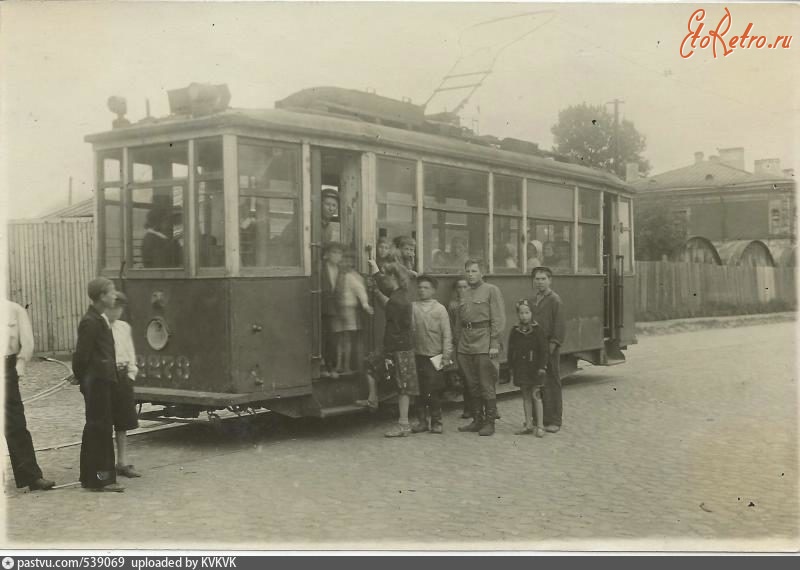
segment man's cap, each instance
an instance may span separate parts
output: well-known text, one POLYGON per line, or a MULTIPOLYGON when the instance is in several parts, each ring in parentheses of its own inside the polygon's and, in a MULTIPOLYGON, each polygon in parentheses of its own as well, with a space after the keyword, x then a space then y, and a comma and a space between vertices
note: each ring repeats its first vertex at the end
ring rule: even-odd
POLYGON ((339 194, 337 191, 330 188, 327 188, 322 190, 321 195, 322 199, 324 199, 328 197, 332 197, 338 201, 339 199, 339 194))
POLYGON ((534 268, 533 268, 531 272, 531 276, 533 277, 535 276, 537 272, 544 272, 548 277, 552 278, 553 274, 552 270, 548 267, 546 266, 538 266, 534 268))

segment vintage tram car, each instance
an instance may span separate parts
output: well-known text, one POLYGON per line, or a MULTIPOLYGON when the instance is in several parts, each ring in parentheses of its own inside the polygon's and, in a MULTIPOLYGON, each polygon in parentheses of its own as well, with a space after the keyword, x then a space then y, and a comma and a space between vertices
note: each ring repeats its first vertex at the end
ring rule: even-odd
MULTIPOLYGON (((566 304, 567 339, 562 351, 563 371, 573 372, 579 359, 602 365, 624 361, 622 350, 634 342, 632 188, 611 174, 556 159, 523 141, 474 136, 448 115, 426 116, 423 107, 366 93, 334 88, 304 90, 263 111, 228 108, 227 88, 196 85, 170 93, 171 115, 129 123, 119 111, 120 100, 113 98, 119 116, 110 131, 85 137, 94 147, 97 181, 96 217, 98 273, 113 278, 126 293, 140 367, 135 389, 137 401, 163 406, 162 415, 194 417, 202 410, 264 408, 294 416, 327 416, 359 410, 354 401, 365 396, 366 386, 360 371, 336 377, 321 374, 321 248, 325 222, 321 214, 323 190, 334 190, 338 199, 337 238, 360 272, 367 273, 367 257, 378 239, 407 235, 416 238, 418 271, 440 276, 439 300, 447 304, 453 279, 462 272, 463 256, 485 260, 487 280, 498 285, 504 294, 509 324, 515 322, 515 301, 531 295, 530 268, 543 263, 555 270, 555 287, 566 304)), ((383 322, 379 306, 373 318, 362 314, 361 355, 380 349, 383 322)), ((391 395, 391 386, 381 385, 382 396, 391 395)))

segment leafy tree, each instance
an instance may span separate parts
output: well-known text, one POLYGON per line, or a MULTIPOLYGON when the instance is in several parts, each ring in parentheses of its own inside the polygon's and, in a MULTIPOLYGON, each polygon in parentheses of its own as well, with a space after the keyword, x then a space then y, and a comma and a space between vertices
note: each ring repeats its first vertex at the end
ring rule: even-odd
POLYGON ((593 106, 583 103, 579 105, 574 105, 560 111, 558 123, 551 128, 555 143, 554 152, 568 156, 589 166, 602 168, 615 173, 621 178, 625 177, 626 163, 637 162, 641 173, 646 174, 650 168, 650 163, 641 155, 646 147, 646 138, 638 132, 631 121, 621 120, 618 129, 618 145, 619 161, 615 163, 614 154, 614 117, 603 106, 597 105, 593 106))
POLYGON ((638 203, 635 212, 634 235, 635 251, 635 259, 642 261, 659 261, 664 256, 672 256, 685 244, 687 237, 687 226, 683 217, 674 212, 667 200, 658 200, 652 202, 638 203))

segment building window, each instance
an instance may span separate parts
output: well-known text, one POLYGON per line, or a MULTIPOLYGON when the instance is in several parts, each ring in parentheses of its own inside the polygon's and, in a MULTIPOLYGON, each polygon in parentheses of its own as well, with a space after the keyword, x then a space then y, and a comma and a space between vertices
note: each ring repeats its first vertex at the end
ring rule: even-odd
POLYGON ((438 273, 462 273, 466 259, 473 258, 485 262, 487 258, 488 234, 488 173, 443 166, 426 164, 424 175, 425 200, 423 218, 424 266, 427 271, 438 273))
POLYGON ((195 177, 198 227, 198 266, 202 268, 225 267, 225 231, 222 150, 222 138, 215 138, 195 140, 195 177))
POLYGON ((301 263, 302 225, 300 221, 300 148, 240 141, 238 148, 239 204, 240 252, 242 267, 299 267, 301 263))
POLYGON ((522 234, 522 179, 503 175, 494 175, 493 180, 493 240, 494 248, 493 257, 494 271, 498 273, 515 273, 520 271, 523 266, 522 259, 524 238, 522 234))
POLYGON ((378 207, 377 226, 377 235, 379 239, 385 239, 391 241, 400 236, 410 236, 416 239, 416 162, 384 157, 378 157, 376 178, 378 207))
POLYGON ((528 240, 527 250, 529 269, 542 265, 550 267, 554 273, 570 273, 572 269, 572 247, 574 211, 574 187, 528 179, 527 184, 528 240))

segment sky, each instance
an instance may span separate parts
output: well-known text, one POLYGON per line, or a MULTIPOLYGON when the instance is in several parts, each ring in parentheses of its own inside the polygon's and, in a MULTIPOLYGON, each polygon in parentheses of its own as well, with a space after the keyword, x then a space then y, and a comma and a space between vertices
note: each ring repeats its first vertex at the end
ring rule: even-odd
MULTIPOLYGON (((694 10, 704 7, 706 28, 716 28, 727 4, 661 4, 419 3, 387 4, 178 2, 32 3, 3 2, 0 6, 0 204, 8 218, 35 217, 67 204, 69 177, 73 178, 74 202, 93 195, 92 153, 83 136, 110 129, 113 116, 105 106, 109 95, 126 97, 130 121, 143 118, 147 99, 155 117, 169 114, 166 91, 196 83, 228 83, 234 108, 272 108, 275 101, 304 88, 324 85, 373 90, 381 95, 424 103, 460 57, 459 69, 485 63, 504 45, 530 32, 500 53, 492 72, 462 110, 462 124, 476 127, 480 133, 531 140, 548 150, 553 144, 550 130, 562 108, 583 102, 602 105, 616 98, 624 101, 619 110, 648 139, 645 154, 655 174, 693 163, 695 150, 714 155, 719 148, 744 146, 747 170, 752 170, 754 159, 779 157, 783 168, 797 167, 800 136, 799 64, 800 38, 794 38, 790 48, 734 50, 729 56, 713 58, 710 48, 697 50, 690 58, 681 58, 679 50, 694 10)), ((793 35, 800 31, 800 5, 728 4, 732 20, 727 36, 740 35, 751 22, 751 35, 793 35)), ((443 101, 433 100, 429 112, 441 112, 443 101)))

